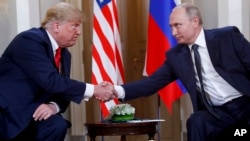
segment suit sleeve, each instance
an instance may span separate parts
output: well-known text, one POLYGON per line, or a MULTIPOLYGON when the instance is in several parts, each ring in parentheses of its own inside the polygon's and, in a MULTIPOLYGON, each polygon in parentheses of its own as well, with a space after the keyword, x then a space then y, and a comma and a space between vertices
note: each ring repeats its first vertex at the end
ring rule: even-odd
MULTIPOLYGON (((65 77, 58 74, 53 64, 53 60, 48 57, 48 53, 49 43, 39 39, 43 37, 41 37, 36 34, 27 33, 24 35, 20 34, 15 40, 12 46, 13 60, 15 64, 19 66, 26 75, 28 75, 31 80, 38 85, 47 93, 57 94, 69 101, 72 101, 79 104, 82 100, 84 92, 85 92, 86 84, 82 82, 65 77)), ((32 91, 36 91, 35 89, 32 91)))
POLYGON ((59 113, 61 113, 65 112, 68 107, 70 103, 71 102, 57 95, 53 95, 48 101, 48 102, 52 102, 51 101, 56 103, 59 107, 59 111, 60 109, 59 113))
POLYGON ((232 42, 237 55, 240 61, 244 67, 244 68, 248 73, 249 75, 250 71, 250 44, 249 42, 239 30, 237 27, 233 27, 233 32, 231 32, 232 40, 233 38, 232 42))

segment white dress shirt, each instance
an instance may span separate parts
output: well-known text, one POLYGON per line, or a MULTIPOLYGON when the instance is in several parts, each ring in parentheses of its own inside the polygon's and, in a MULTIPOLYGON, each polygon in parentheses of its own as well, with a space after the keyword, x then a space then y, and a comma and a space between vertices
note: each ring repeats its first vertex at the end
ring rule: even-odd
MULTIPOLYGON (((213 105, 221 105, 235 98, 242 96, 242 94, 234 88, 227 82, 216 72, 209 56, 205 39, 204 30, 201 30, 201 31, 198 37, 195 42, 195 44, 199 45, 199 47, 198 49, 201 59, 202 74, 204 87, 205 91, 208 95, 213 105)), ((200 83, 196 72, 196 76, 195 76, 197 80, 196 83, 198 87, 200 87, 200 83)), ((191 44, 189 47, 191 51, 193 61, 194 61, 194 57, 193 52, 191 49, 191 44)))
MULTIPOLYGON (((198 51, 199 51, 201 59, 202 68, 202 72, 204 87, 205 91, 208 95, 209 101, 210 99, 211 104, 216 106, 221 105, 235 98, 242 96, 242 94, 234 88, 227 82, 216 72, 209 56, 205 39, 204 30, 201 30, 201 31, 198 37, 195 42, 195 44, 199 45, 198 51)), ((118 85, 114 87, 118 94, 118 98, 124 99, 123 98, 125 97, 125 93, 124 89, 120 86, 119 87, 118 85)), ((195 77, 199 81, 196 81, 197 86, 200 87, 199 79, 198 78, 197 73, 195 77)), ((194 60, 193 51, 191 51, 192 56, 193 62, 194 60)), ((192 45, 189 46, 190 50, 192 45)))

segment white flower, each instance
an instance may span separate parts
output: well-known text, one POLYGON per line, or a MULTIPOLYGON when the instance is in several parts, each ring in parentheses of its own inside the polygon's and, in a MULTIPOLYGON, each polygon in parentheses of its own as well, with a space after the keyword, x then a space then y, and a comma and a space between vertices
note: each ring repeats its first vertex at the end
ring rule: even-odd
POLYGON ((135 114, 135 108, 133 107, 129 104, 118 104, 110 108, 111 115, 128 115, 135 114))

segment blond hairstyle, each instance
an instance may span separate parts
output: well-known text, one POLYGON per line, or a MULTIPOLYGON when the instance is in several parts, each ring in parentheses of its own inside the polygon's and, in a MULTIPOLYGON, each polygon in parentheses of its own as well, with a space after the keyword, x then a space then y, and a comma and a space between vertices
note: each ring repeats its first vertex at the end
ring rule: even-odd
POLYGON ((41 26, 47 29, 50 23, 51 23, 55 21, 63 22, 64 21, 81 20, 82 22, 83 18, 83 14, 82 11, 73 5, 70 4, 65 2, 61 2, 54 5, 47 10, 46 15, 42 21, 41 24, 41 26))

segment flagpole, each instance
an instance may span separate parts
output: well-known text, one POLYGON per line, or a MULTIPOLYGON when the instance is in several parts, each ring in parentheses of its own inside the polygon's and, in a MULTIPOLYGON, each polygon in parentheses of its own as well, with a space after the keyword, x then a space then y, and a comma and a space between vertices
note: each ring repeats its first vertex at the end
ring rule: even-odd
MULTIPOLYGON (((158 93, 157 99, 158 103, 157 101, 158 105, 157 112, 158 119, 162 118, 161 117, 160 112, 160 108, 161 102, 159 94, 158 93)), ((160 129, 160 122, 158 122, 158 130, 157 128, 158 132, 158 141, 160 141, 160 136, 161 138, 160 133, 161 129, 160 131, 161 127, 160 129)))
MULTIPOLYGON (((103 121, 102 110, 100 110, 100 121, 103 121)), ((104 141, 104 135, 103 137, 102 135, 100 140, 103 141, 104 141)))

